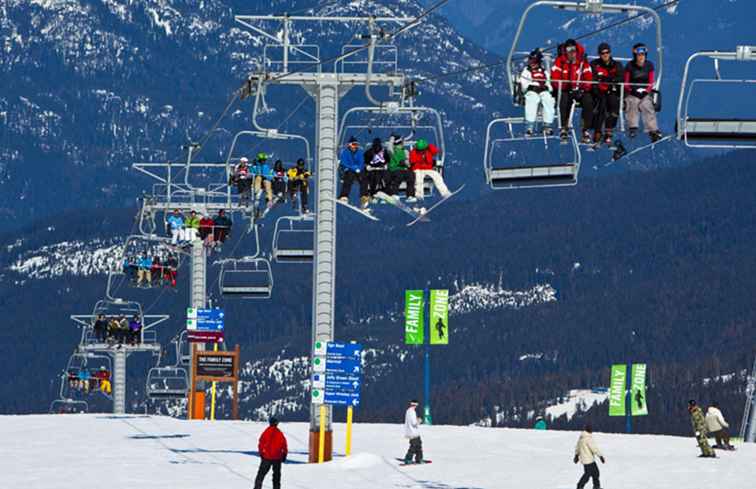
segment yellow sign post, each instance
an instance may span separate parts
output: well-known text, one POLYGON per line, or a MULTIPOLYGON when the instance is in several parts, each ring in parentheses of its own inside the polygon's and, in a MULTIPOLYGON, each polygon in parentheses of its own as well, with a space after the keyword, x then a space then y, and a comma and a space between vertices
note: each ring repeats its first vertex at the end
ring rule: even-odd
POLYGON ((325 450, 325 427, 327 410, 325 405, 323 403, 320 407, 320 428, 319 435, 318 458, 318 462, 319 464, 324 462, 325 450))
POLYGON ((353 411, 353 407, 348 405, 347 412, 346 437, 346 447, 345 452, 346 456, 350 456, 351 452, 352 438, 352 433, 353 411))
MULTIPOLYGON (((213 381, 211 391, 211 408, 210 419, 214 421, 215 419, 215 415, 216 393, 216 383, 217 382, 213 381)), ((213 351, 216 352, 218 351, 218 342, 214 343, 214 347, 213 351)))

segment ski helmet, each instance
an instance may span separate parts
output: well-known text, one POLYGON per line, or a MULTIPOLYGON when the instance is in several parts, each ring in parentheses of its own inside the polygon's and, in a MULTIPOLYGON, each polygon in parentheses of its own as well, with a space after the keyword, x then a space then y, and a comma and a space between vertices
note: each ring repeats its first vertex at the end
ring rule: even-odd
POLYGON ((303 168, 305 167, 305 163, 304 159, 300 158, 299 158, 296 163, 296 166, 299 168, 303 168))
POLYGON ((609 44, 605 42, 600 43, 597 51, 600 56, 604 51, 609 51, 611 54, 611 48, 609 44))
POLYGON ((264 152, 259 152, 257 155, 257 160, 261 161, 265 161, 268 159, 268 155, 264 152))
POLYGON ((643 54, 646 55, 648 51, 647 46, 643 43, 636 43, 633 47, 632 49, 633 57, 635 57, 639 54, 643 54))
POLYGON ((529 53, 528 59, 528 63, 532 63, 535 62, 539 64, 542 62, 543 56, 540 50, 541 49, 535 49, 529 53))
POLYGON ((416 145, 416 149, 420 151, 423 151, 427 149, 429 145, 428 144, 427 140, 423 139, 425 138, 421 138, 417 140, 416 145))

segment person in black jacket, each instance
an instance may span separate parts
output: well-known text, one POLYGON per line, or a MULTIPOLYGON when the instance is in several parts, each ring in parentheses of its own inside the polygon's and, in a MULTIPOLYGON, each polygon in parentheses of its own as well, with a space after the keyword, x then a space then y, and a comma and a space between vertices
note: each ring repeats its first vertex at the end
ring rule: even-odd
POLYGON ((384 148, 380 138, 375 138, 370 148, 365 153, 364 159, 368 186, 368 192, 371 198, 375 198, 375 194, 379 191, 381 191, 386 187, 385 182, 387 175, 388 164, 391 158, 390 152, 384 148))
POLYGON ((645 132, 649 133, 652 143, 660 140, 662 135, 658 128, 655 108, 652 98, 652 93, 654 89, 655 75, 653 63, 647 59, 647 48, 642 42, 633 46, 633 58, 626 66, 624 75, 626 112, 629 136, 634 138, 638 133, 640 119, 642 115, 645 132))
POLYGON ((620 63, 613 59, 610 46, 606 43, 601 43, 598 48, 599 57, 590 62, 593 75, 593 81, 598 83, 593 84, 592 91, 597 110, 594 121, 594 143, 599 144, 602 138, 602 128, 603 130, 603 142, 608 145, 612 144, 613 133, 619 116, 620 106, 620 91, 624 78, 623 69, 620 63))

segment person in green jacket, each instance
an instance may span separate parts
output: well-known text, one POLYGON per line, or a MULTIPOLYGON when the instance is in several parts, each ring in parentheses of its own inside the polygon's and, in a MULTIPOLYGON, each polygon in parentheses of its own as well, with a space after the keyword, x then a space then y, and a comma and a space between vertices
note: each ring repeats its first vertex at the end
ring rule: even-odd
POLYGON ((200 220, 201 216, 197 214, 198 213, 192 209, 190 216, 186 220, 184 224, 185 228, 186 236, 187 241, 193 241, 198 239, 199 233, 200 220))
POLYGON ((404 146, 404 142, 402 136, 392 135, 390 139, 390 144, 389 151, 392 155, 388 164, 388 180, 387 193, 392 196, 398 193, 400 185, 406 183, 406 194, 408 203, 416 202, 415 191, 415 174, 410 168, 408 154, 404 146))
POLYGON ((534 429, 539 430, 545 430, 547 429, 547 425, 543 417, 542 416, 538 416, 534 425, 534 429))
POLYGON ((691 416, 691 420, 693 428, 701 453, 700 457, 716 457, 714 451, 710 446, 707 437, 707 430, 705 421, 705 417, 701 409, 697 404, 695 400, 690 400, 688 404, 688 409, 691 416))

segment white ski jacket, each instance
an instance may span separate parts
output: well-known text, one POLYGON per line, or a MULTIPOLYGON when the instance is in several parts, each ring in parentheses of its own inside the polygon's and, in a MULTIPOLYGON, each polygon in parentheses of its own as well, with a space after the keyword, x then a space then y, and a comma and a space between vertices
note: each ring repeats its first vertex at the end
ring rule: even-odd
POLYGON ((404 422, 405 436, 406 438, 411 439, 420 437, 419 426, 419 421, 417 416, 416 411, 414 406, 410 406, 407 410, 405 414, 405 424, 404 422))
POLYGON ((729 428, 729 424, 725 420, 720 410, 712 406, 708 408, 705 418, 705 421, 708 432, 713 433, 721 430, 725 428, 729 428))
POLYGON ((540 68, 534 72, 531 71, 527 65, 520 74, 520 83, 523 93, 526 93, 531 86, 535 88, 541 88, 545 91, 552 92, 551 77, 550 72, 544 68, 540 68))
POLYGON ((593 439, 592 434, 584 431, 580 436, 575 449, 575 455, 578 457, 581 464, 586 465, 591 464, 595 462, 595 457, 601 457, 602 455, 593 439))

